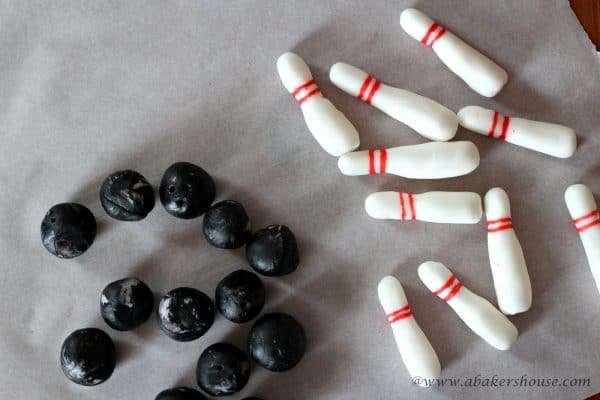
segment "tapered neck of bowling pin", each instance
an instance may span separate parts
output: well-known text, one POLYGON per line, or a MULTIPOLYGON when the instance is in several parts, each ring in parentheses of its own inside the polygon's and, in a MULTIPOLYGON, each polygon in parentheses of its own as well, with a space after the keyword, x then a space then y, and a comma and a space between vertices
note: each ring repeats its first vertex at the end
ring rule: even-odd
POLYGON ((453 274, 445 281, 446 282, 437 289, 432 292, 445 301, 449 302, 460 292, 463 287, 462 283, 458 280, 454 274, 453 274))
POLYGON ((438 40, 442 38, 442 36, 446 33, 446 29, 438 23, 434 21, 432 21, 427 30, 423 35, 420 41, 421 43, 433 48, 433 47, 438 40))
POLYGON ((493 138, 501 140, 506 140, 509 132, 510 121, 510 117, 506 115, 501 114, 494 110, 489 131, 487 132, 487 136, 493 138))
POLYGON ((357 95, 358 99, 362 100, 368 104, 371 104, 373 99, 375 95, 382 85, 381 82, 370 75, 366 74, 366 76, 361 85, 357 95))
POLYGON ((495 219, 487 219, 487 233, 494 233, 501 232, 507 230, 513 229, 512 219, 510 216, 508 216, 495 219))
POLYGON ((435 44, 446 34, 447 30, 437 22, 421 11, 416 9, 406 9, 401 15, 400 23, 406 32, 415 39, 428 46, 434 48, 435 44))
POLYGON ((597 207, 597 204, 591 191, 587 186, 581 184, 577 184, 569 187, 565 193, 565 200, 573 222, 578 232, 582 233, 593 227, 600 225, 600 214, 597 207))
POLYGON ((313 79, 311 79, 301 84, 294 89, 291 93, 293 97, 297 100, 300 105, 304 104, 311 99, 316 96, 322 96, 320 89, 313 79))
POLYGON ((593 227, 600 225, 600 213, 597 209, 589 212, 578 217, 573 219, 573 222, 578 232, 580 233, 584 232, 593 227))
POLYGON ((508 196, 503 189, 497 187, 489 190, 484 197, 487 223, 487 229, 488 233, 500 232, 509 229, 513 229, 510 205, 508 196))
POLYGON ((409 305, 408 304, 403 307, 397 309, 391 312, 386 314, 386 317, 389 323, 392 324, 402 321, 412 316, 412 313, 409 305))
POLYGON ((415 195, 412 193, 398 192, 398 200, 400 208, 400 220, 417 220, 417 213, 415 205, 415 195))

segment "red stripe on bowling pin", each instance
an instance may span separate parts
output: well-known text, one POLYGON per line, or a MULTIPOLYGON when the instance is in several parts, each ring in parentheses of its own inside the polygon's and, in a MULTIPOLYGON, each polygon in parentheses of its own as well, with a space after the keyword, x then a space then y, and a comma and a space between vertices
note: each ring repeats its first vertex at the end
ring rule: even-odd
POLYGON ((505 140, 507 136, 509 124, 510 124, 510 116, 504 116, 498 113, 499 112, 494 112, 492 121, 492 125, 488 133, 488 136, 494 138, 501 140, 505 140), (499 126, 498 122, 500 117, 503 118, 501 128, 497 133, 496 131, 499 126))
POLYGON ((456 275, 451 275, 451 277, 437 290, 433 292, 433 293, 447 302, 451 300, 460 290, 463 286, 461 282, 454 276, 456 275), (447 293, 444 295, 445 291, 447 293))
POLYGON ((409 305, 407 305, 386 315, 386 317, 389 323, 392 324, 406 318, 410 317, 412 314, 409 305))
POLYGON ((362 100, 365 93, 370 84, 373 79, 372 76, 368 75, 367 76, 362 85, 357 96, 357 98, 361 99, 362 100))
POLYGON ((370 104, 375 94, 378 90, 380 88, 381 82, 375 79, 372 76, 368 75, 363 82, 359 91, 357 98, 364 101, 368 104, 370 104))
POLYGON ((291 93, 295 97, 299 104, 303 103, 313 96, 320 93, 320 90, 314 80, 311 80, 299 86, 291 93))
POLYGON ((491 220, 487 221, 487 232, 489 233, 493 233, 509 229, 513 229, 512 221, 511 217, 503 217, 505 218, 500 218, 495 220, 491 220))
POLYGON ((416 212, 414 204, 414 197, 412 193, 404 193, 400 192, 399 195, 400 204, 401 212, 401 220, 416 220, 416 212))
POLYGON ((599 224, 600 224, 600 212, 596 209, 580 217, 572 220, 578 232, 583 232, 588 229, 599 224))
POLYGON ((387 159, 387 149, 382 149, 380 150, 368 150, 369 158, 369 174, 386 173, 387 159))
POLYGON ((446 31, 447 30, 436 22, 430 26, 425 35, 421 40, 421 44, 422 43, 430 47, 431 47, 443 36, 446 31))

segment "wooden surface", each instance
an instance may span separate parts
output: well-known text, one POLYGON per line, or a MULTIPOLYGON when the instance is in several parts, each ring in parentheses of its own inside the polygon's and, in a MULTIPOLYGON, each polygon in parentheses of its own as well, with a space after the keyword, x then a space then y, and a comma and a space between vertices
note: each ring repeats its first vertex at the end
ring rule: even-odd
POLYGON ((597 49, 600 50, 600 0, 570 0, 571 6, 593 43, 595 43, 597 49))

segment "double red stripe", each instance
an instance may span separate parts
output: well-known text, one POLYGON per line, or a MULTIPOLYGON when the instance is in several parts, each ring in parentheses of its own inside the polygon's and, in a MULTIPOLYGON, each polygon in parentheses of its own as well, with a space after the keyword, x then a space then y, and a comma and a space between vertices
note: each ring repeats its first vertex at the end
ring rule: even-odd
POLYGON ((294 96, 301 105, 303 103, 313 96, 320 93, 320 89, 316 84, 314 80, 309 80, 309 81, 299 86, 292 92, 292 96, 294 96), (308 91, 305 95, 299 98, 298 99, 298 95, 303 91, 308 91), (315 86, 312 90, 308 90, 311 86, 315 86))
POLYGON ((494 112, 492 122, 492 126, 488 132, 488 136, 494 138, 501 140, 505 140, 507 136, 509 124, 510 124, 510 116, 503 116, 497 112, 494 112), (500 116, 503 118, 502 126, 500 132, 496 137, 496 130, 500 116))
POLYGON ((590 228, 599 224, 600 224, 600 212, 596 209, 578 218, 572 220, 575 225, 577 230, 577 231, 581 233, 590 228))
POLYGON ((387 159, 387 149, 382 149, 380 150, 368 150, 369 158, 369 174, 386 173, 387 159), (379 169, 377 169, 377 160, 379 165, 379 169))
POLYGON ((501 231, 509 229, 513 229, 512 221, 511 217, 503 217, 505 218, 500 218, 495 220, 491 220, 487 221, 487 231, 488 233, 492 233, 501 231))
POLYGON ((375 94, 378 90, 380 88, 381 82, 375 79, 372 76, 368 75, 363 82, 359 91, 357 98, 362 100, 366 102, 367 104, 371 104, 373 98, 375 94))
POLYGON ((416 220, 416 212, 414 204, 414 197, 412 193, 399 193, 400 204, 401 212, 401 219, 404 220, 409 219, 416 220), (409 209, 407 210, 407 205, 404 199, 405 194, 406 195, 409 209), (407 218, 408 210, 410 213, 410 218, 407 218))
POLYGON ((447 30, 436 22, 430 26, 425 35, 421 40, 421 44, 422 43, 430 47, 431 47, 443 36, 446 31, 447 30))
POLYGON ((412 314, 409 305, 407 305, 386 315, 387 320, 391 324, 407 318, 411 316, 412 314))
POLYGON ((463 285, 455 276, 456 275, 451 275, 451 277, 437 290, 432 293, 442 298, 446 302, 451 300, 459 292, 463 285), (447 290, 449 290, 447 294, 442 297, 442 293, 447 290))

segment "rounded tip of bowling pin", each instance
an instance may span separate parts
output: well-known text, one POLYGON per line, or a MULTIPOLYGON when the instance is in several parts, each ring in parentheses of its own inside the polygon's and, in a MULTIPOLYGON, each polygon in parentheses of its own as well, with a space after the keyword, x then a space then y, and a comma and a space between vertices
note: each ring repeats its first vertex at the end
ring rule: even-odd
POLYGON ((466 106, 459 110, 457 114, 458 121, 459 125, 468 129, 473 125, 473 120, 482 112, 488 111, 482 107, 478 106, 470 105, 472 106, 466 106))
POLYGON ((419 266, 417 272, 419 277, 424 284, 431 290, 435 290, 437 289, 433 286, 437 286, 437 281, 446 276, 451 274, 448 268, 443 264, 439 262, 431 261, 426 261, 419 266))
MULTIPOLYGON (((507 193, 503 189, 499 187, 495 187, 488 190, 484 197, 484 207, 488 215, 490 211, 496 211, 492 208, 497 208, 501 204, 503 205, 509 202, 507 193)), ((508 211, 502 211, 505 215, 508 211)))
POLYGON ((377 197, 377 193, 374 193, 367 196, 364 203, 365 209, 368 215, 373 218, 377 218, 376 214, 377 215, 376 211, 379 203, 377 197))
POLYGON ((286 52, 280 56, 277 60, 276 64, 278 72, 282 78, 287 74, 287 71, 291 69, 294 63, 295 63, 299 60, 303 62, 299 56, 294 53, 290 52, 286 52))
POLYGON ((578 199, 583 195, 587 195, 590 191, 590 190, 586 185, 582 184, 573 184, 566 189, 564 197, 565 197, 565 202, 570 203, 577 200, 578 199))
POLYGON ((408 8, 404 10, 403 10, 400 15, 400 25, 404 28, 411 21, 423 15, 423 13, 419 10, 415 8, 408 8))
POLYGON ((286 52, 279 57, 276 64, 278 73, 282 82, 288 91, 291 93, 301 84, 305 83, 307 80, 312 79, 312 75, 308 66, 303 59, 293 52, 286 52))
POLYGON ((343 69, 346 64, 341 62, 336 62, 338 63, 333 64, 330 69, 329 72, 329 76, 331 81, 334 82, 339 75, 341 70, 343 70, 343 69))
POLYGON ((392 276, 386 276, 380 280, 377 290, 380 303, 386 312, 387 313, 395 310, 406 305, 407 301, 405 293, 399 280, 392 276))
POLYGON ((502 188, 498 187, 493 187, 488 190, 485 196, 491 196, 506 195, 506 193, 502 188))
POLYGON ((401 285, 397 278, 393 276, 389 275, 382 278, 379 282, 377 289, 380 300, 383 298, 387 298, 392 291, 396 292, 399 286, 401 289, 401 285))
POLYGON ((419 275, 428 273, 428 271, 435 270, 440 268, 439 266, 444 264, 434 261, 426 261, 422 263, 421 263, 418 268, 418 273, 419 275))
POLYGON ((387 192, 376 192, 376 193, 369 194, 365 200, 365 209, 368 215, 373 218, 378 219, 386 219, 385 213, 386 207, 387 209, 385 198, 387 192))
POLYGON ((343 154, 339 157, 337 165, 342 174, 349 176, 353 176, 356 175, 352 173, 355 162, 352 161, 353 157, 352 152, 351 152, 343 154))
POLYGON ((290 61, 292 59, 298 58, 300 57, 296 54, 292 52, 286 52, 284 53, 278 57, 277 62, 277 64, 278 66, 284 63, 286 63, 290 61))
MULTIPOLYGON (((583 184, 574 184, 567 188, 564 196, 567 207, 571 216, 574 220, 586 215, 592 211, 597 209, 597 204, 593 194, 587 186, 583 184)), ((584 221, 590 221, 586 219, 584 221)))

